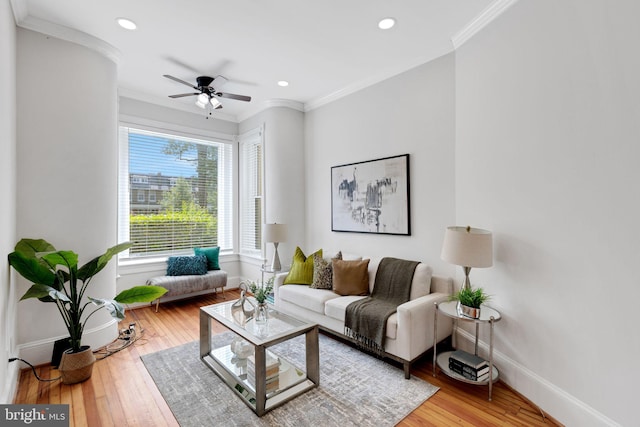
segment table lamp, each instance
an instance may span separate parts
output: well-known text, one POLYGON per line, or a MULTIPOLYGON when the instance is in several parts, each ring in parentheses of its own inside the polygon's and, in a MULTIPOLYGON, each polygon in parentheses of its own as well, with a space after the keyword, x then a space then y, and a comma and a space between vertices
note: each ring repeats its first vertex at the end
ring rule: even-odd
POLYGON ((274 253, 271 267, 272 271, 281 271, 281 265, 278 252, 278 246, 280 242, 286 241, 286 226, 283 224, 275 224, 265 224, 264 233, 264 238, 266 242, 274 243, 275 251, 274 253))
POLYGON ((451 226, 446 229, 441 256, 443 260, 456 265, 462 266, 465 274, 465 278, 463 283, 462 288, 471 288, 469 276, 472 267, 478 267, 480 268, 492 266, 492 235, 490 231, 471 227, 451 226))

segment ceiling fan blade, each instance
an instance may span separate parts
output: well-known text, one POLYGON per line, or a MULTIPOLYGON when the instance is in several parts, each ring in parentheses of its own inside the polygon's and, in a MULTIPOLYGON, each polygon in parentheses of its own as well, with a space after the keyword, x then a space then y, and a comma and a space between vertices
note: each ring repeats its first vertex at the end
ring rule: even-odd
POLYGON ((174 77, 170 75, 164 75, 162 76, 188 86, 193 88, 194 89, 199 90, 198 87, 192 85, 192 84, 178 78, 174 77))
POLYGON ((228 93, 216 93, 216 96, 223 97, 221 98, 226 98, 248 102, 252 100, 250 96, 240 95, 228 93))
POLYGON ((169 95, 170 98, 179 98, 183 97, 196 95, 200 95, 200 92, 196 92, 198 93, 188 93, 173 95, 169 95))
POLYGON ((214 79, 211 85, 214 86, 217 90, 221 90, 228 81, 229 80, 225 77, 221 75, 217 75, 214 79))

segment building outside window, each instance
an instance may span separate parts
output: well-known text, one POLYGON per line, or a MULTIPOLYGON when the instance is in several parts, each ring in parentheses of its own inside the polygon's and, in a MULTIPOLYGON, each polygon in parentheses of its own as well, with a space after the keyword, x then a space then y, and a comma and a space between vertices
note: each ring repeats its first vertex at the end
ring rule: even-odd
POLYGON ((192 254, 194 247, 220 246, 222 250, 231 250, 233 246, 232 195, 233 181, 233 146, 229 143, 204 139, 199 139, 121 126, 119 134, 120 153, 119 164, 119 241, 134 241, 134 246, 120 257, 168 256, 174 254, 192 254))

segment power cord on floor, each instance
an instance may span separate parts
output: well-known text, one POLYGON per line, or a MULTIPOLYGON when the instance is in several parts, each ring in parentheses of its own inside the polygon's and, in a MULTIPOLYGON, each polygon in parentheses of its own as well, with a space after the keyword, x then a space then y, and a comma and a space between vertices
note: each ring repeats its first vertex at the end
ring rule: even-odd
POLYGON ((20 358, 9 358, 8 361, 11 362, 18 360, 26 364, 32 369, 33 373, 37 379, 38 381, 47 382, 55 381, 61 379, 61 376, 55 378, 49 379, 44 379, 39 377, 34 366, 25 360, 20 358))
POLYGON ((113 342, 98 350, 94 351, 94 353, 97 357, 96 356, 96 360, 101 360, 114 354, 126 348, 130 347, 133 343, 139 339, 136 330, 135 323, 130 323, 128 328, 120 330, 118 338, 113 341, 113 342))
POLYGON ((129 347, 139 340, 141 340, 144 333, 141 323, 134 310, 129 310, 135 319, 135 321, 130 323, 128 327, 120 330, 118 338, 111 343, 101 349, 94 351, 97 360, 101 360, 129 347))

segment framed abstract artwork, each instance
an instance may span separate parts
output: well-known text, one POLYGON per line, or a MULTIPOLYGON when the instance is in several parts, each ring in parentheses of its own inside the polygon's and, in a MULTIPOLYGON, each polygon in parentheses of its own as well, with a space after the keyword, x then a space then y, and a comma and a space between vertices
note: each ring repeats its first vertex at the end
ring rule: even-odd
POLYGON ((410 235, 410 205, 409 154, 396 156, 331 167, 332 231, 368 233, 404 235, 410 235))

